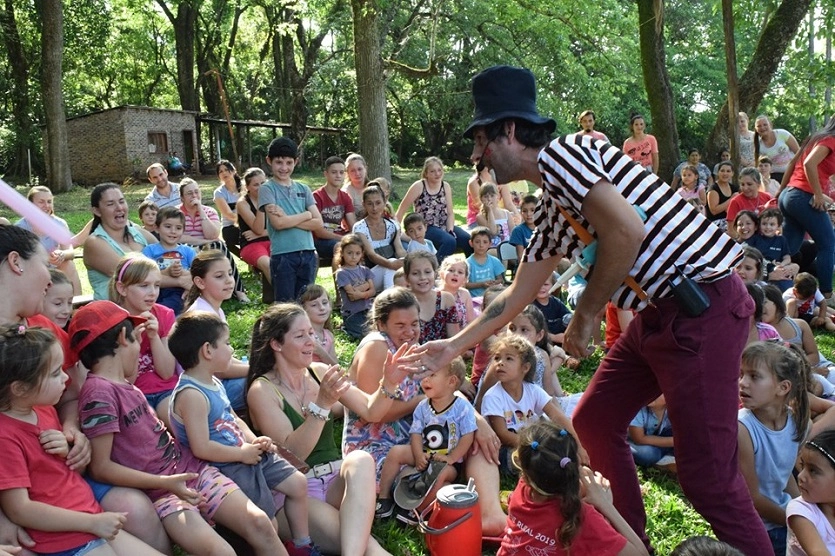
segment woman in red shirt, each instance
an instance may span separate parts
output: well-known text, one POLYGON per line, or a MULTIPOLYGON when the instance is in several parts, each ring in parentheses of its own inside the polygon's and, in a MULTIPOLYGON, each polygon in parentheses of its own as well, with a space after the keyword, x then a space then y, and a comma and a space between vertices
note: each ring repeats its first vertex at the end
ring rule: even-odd
POLYGON ((835 233, 826 211, 828 206, 833 203, 830 192, 835 171, 835 117, 821 131, 810 137, 789 164, 778 197, 779 206, 784 216, 783 233, 793 254, 798 252, 805 233, 811 236, 817 248, 816 273, 821 291, 827 299, 831 298, 833 287, 832 280, 835 245, 835 233))

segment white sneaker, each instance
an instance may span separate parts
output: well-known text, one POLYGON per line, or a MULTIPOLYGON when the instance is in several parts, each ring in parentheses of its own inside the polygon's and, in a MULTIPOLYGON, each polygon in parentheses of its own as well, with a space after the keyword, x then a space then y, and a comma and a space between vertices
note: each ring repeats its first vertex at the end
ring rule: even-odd
POLYGON ((660 467, 665 467, 670 465, 675 464, 675 457, 672 455, 666 455, 661 458, 658 462, 656 462, 655 466, 660 467))

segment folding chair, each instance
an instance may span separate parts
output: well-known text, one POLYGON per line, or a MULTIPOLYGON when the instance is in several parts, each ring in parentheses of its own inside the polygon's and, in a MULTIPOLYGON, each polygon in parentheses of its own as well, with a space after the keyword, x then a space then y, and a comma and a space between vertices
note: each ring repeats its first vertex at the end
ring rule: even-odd
POLYGON ((518 258, 515 246, 506 241, 502 241, 496 249, 497 257, 504 265, 510 273, 509 281, 514 278, 516 269, 518 264, 518 258))

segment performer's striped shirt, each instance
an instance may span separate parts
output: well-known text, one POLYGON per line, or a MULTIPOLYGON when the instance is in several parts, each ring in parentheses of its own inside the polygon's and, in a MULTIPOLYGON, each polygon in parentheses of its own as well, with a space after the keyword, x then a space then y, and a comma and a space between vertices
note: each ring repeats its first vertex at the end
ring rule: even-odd
MULTIPOLYGON (((541 260, 554 256, 578 257, 584 246, 556 207, 557 202, 573 217, 596 236, 594 229, 584 218, 581 212, 583 200, 591 187, 603 180, 610 182, 630 204, 640 207, 646 213, 645 234, 638 256, 630 273, 652 299, 671 296, 671 284, 678 275, 676 268, 695 281, 705 283, 717 280, 729 274, 742 257, 741 248, 726 234, 710 222, 658 177, 634 162, 619 149, 606 142, 576 135, 556 138, 539 153, 539 169, 543 179, 543 192, 535 217, 535 230, 525 254, 527 261, 541 260)), ((622 285, 611 298, 618 307, 639 310, 646 306, 629 287, 622 285)))

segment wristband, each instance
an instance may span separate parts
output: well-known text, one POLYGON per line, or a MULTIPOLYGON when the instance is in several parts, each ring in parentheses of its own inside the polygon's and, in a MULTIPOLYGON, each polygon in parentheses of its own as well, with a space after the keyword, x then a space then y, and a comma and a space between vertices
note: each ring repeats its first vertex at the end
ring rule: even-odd
POLYGON ((398 400, 402 397, 403 393, 399 386, 395 388, 394 392, 391 392, 386 389, 384 385, 384 380, 381 380, 380 385, 380 390, 384 395, 390 399, 394 400, 398 400))
POLYGON ((324 421, 328 420, 331 412, 319 406, 313 402, 309 402, 307 406, 308 413, 320 420, 324 421))

